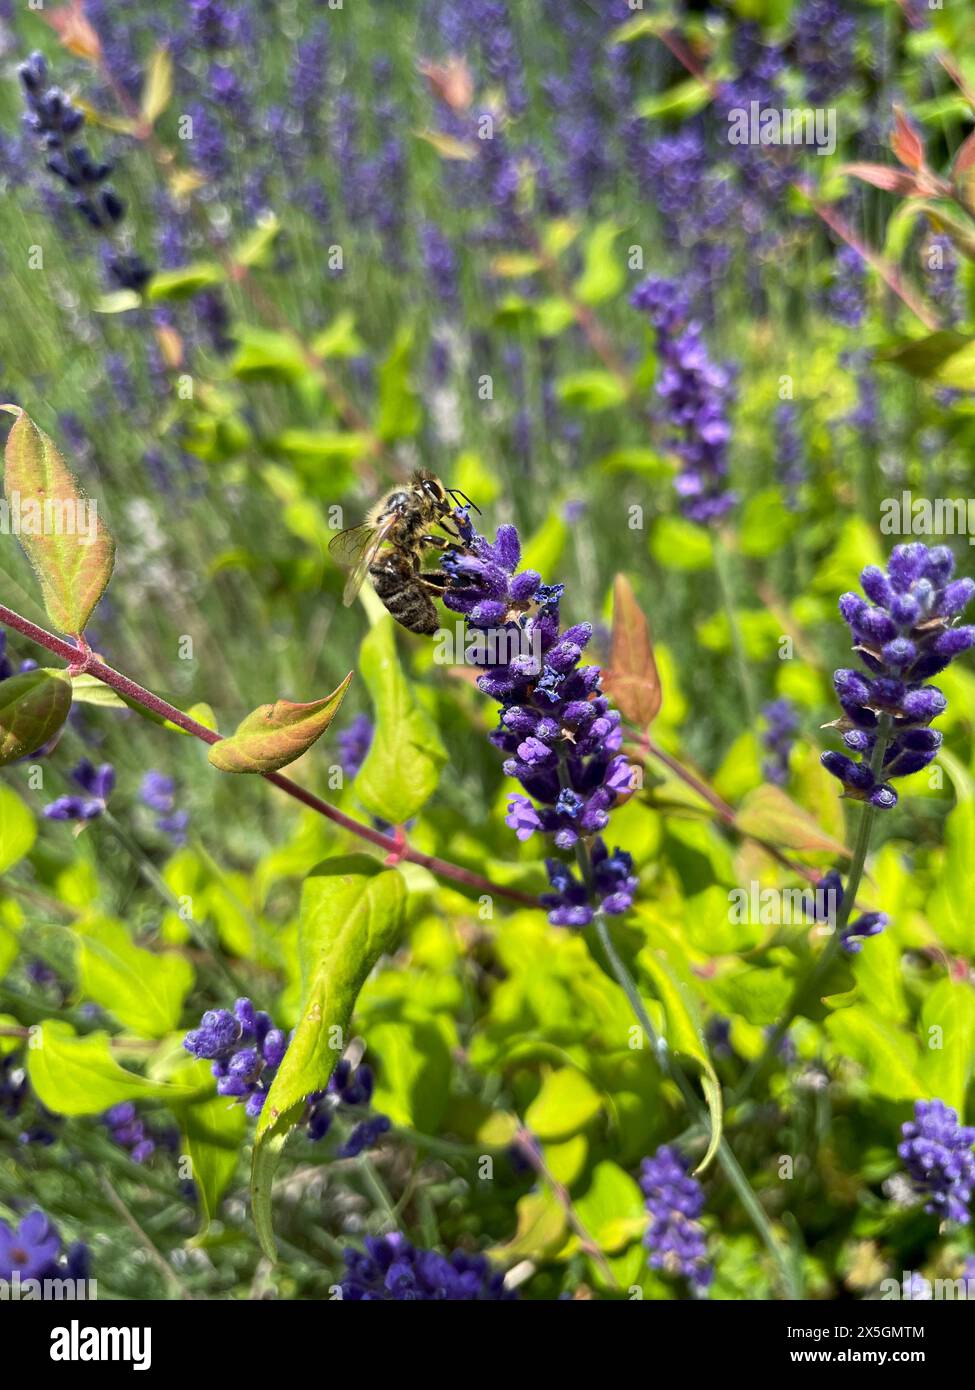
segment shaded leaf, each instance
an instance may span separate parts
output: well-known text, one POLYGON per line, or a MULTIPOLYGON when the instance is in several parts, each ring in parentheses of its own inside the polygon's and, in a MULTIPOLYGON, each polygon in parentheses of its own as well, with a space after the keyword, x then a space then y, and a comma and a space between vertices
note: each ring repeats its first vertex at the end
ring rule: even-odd
POLYGON ((379 412, 376 428, 379 437, 385 441, 411 436, 418 430, 422 417, 419 399, 410 382, 410 370, 413 342, 412 330, 401 329, 390 352, 378 371, 379 412))
POLYGON ((604 689, 628 721, 641 730, 649 729, 661 708, 662 690, 647 622, 637 602, 629 581, 623 574, 615 577, 611 658, 603 679, 604 689))
POLYGON ((17 417, 6 442, 4 489, 12 514, 15 510, 25 517, 40 518, 42 524, 30 536, 21 531, 19 539, 39 579, 48 616, 59 631, 79 636, 109 581, 114 564, 115 544, 97 515, 97 502, 87 499, 51 440, 18 405, 0 407, 17 417))
POLYGON ((336 690, 321 700, 305 703, 294 703, 283 700, 261 706, 246 717, 232 735, 209 747, 208 758, 212 765, 225 772, 238 773, 264 773, 278 770, 290 764, 307 751, 328 727, 341 704, 353 676, 351 671, 336 690))
POLYGON ((868 163, 855 162, 841 166, 842 172, 885 191, 897 193, 902 196, 921 196, 925 190, 915 177, 901 169, 891 166, 868 163))
MULTIPOLYGON (((226 1097, 217 1096, 176 1109, 192 1167, 192 1176, 199 1196, 204 1218, 201 1235, 217 1213, 220 1200, 237 1170, 249 1122, 244 1105, 228 1105, 226 1097)), ((209 1063, 199 1062, 194 1069, 202 1088, 211 1083, 209 1063)))
POLYGON ((70 678, 64 670, 42 668, 0 681, 0 766, 14 762, 35 752, 57 733, 65 722, 71 706, 72 695, 70 678))
POLYGON ((742 833, 784 849, 800 851, 825 851, 849 858, 849 851, 843 843, 821 829, 811 815, 793 801, 780 787, 764 784, 750 792, 742 803, 736 816, 736 828, 742 833))

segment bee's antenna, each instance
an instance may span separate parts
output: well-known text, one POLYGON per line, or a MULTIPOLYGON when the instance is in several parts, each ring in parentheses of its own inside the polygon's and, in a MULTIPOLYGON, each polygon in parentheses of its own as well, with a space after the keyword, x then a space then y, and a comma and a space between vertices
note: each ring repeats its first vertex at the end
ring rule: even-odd
POLYGON ((469 499, 465 493, 457 489, 450 488, 446 490, 449 496, 455 500, 459 497, 465 504, 476 512, 481 516, 481 509, 469 499))

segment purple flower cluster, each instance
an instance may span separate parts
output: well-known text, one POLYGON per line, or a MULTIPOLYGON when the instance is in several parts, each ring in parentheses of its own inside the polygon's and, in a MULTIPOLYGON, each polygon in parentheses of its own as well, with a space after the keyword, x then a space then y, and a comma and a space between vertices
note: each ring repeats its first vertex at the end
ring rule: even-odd
POLYGON ((727 487, 728 463, 727 455, 731 432, 729 413, 734 395, 731 371, 712 362, 699 323, 691 320, 688 300, 676 282, 650 276, 632 293, 631 304, 648 315, 655 330, 660 367, 656 390, 662 404, 663 417, 671 432, 670 442, 683 464, 675 484, 685 517, 704 524, 719 520, 735 505, 736 497, 727 487))
POLYGON ((640 1182, 651 1220, 643 1242, 650 1252, 649 1263, 651 1267, 685 1278, 698 1291, 706 1290, 713 1277, 713 1270, 707 1258, 706 1235, 699 1219, 706 1203, 702 1186, 689 1174, 689 1164, 676 1148, 666 1145, 659 1148, 653 1157, 643 1159, 640 1182))
POLYGON ((356 776, 367 755, 372 741, 374 730, 372 722, 366 714, 359 714, 352 721, 348 728, 339 732, 337 738, 339 762, 345 777, 351 779, 356 776))
MULTIPOLYGON (((291 1040, 282 1030, 274 1027, 269 1014, 255 1010, 249 998, 238 998, 232 1011, 221 1009, 206 1011, 198 1028, 187 1033, 183 1045, 194 1057, 213 1061, 212 1072, 217 1079, 217 1094, 244 1101, 247 1113, 253 1119, 261 1113, 267 1095, 291 1040)), ((376 1113, 361 1117, 360 1111, 371 1101, 374 1082, 370 1067, 339 1060, 326 1089, 308 1095, 303 1119, 314 1142, 327 1135, 337 1112, 355 1123, 337 1151, 338 1157, 352 1157, 373 1146, 390 1127, 389 1117, 376 1113)))
POLYGON ((762 764, 763 774, 766 780, 777 785, 785 785, 788 779, 790 751, 799 727, 798 718, 794 707, 788 699, 780 698, 766 704, 762 711, 767 726, 763 736, 763 742, 767 755, 762 764))
POLYGON ((975 1185, 975 1128, 960 1126, 956 1111, 938 1099, 916 1102, 914 1120, 902 1126, 903 1142, 899 1145, 898 1153, 918 1191, 926 1200, 925 1210, 940 1217, 966 1225, 970 1219, 969 1205, 975 1185))
POLYGON ((835 0, 807 0, 798 11, 795 24, 795 47, 797 61, 805 77, 807 97, 814 103, 823 103, 842 92, 854 75, 856 20, 835 0))
POLYGON ((797 510, 799 505, 799 490, 806 478, 805 456, 799 425, 797 408, 792 401, 784 401, 775 409, 774 426, 776 446, 776 472, 778 480, 783 489, 785 506, 791 511, 797 510))
POLYGON ((836 323, 849 327, 857 327, 861 325, 866 314, 866 266, 862 256, 854 247, 845 245, 838 250, 834 259, 832 280, 827 293, 825 307, 828 314, 836 323))
POLYGON ((445 1256, 433 1251, 415 1249, 400 1233, 379 1237, 366 1237, 366 1253, 350 1249, 344 1252, 346 1270, 341 1285, 343 1299, 358 1301, 494 1301, 514 1299, 517 1295, 504 1289, 502 1274, 492 1270, 486 1257, 457 1251, 445 1256))
POLYGON ((465 515, 457 514, 465 544, 445 554, 443 566, 451 581, 443 599, 446 607, 463 614, 484 645, 472 644, 486 669, 477 682, 480 689, 500 702, 500 723, 490 740, 507 755, 503 771, 520 782, 526 794, 511 797, 506 821, 521 841, 538 831, 552 836, 558 850, 575 849, 585 872, 582 882, 559 859, 546 861, 553 892, 544 896, 554 925, 583 926, 592 920, 596 905, 612 915, 628 911, 638 886, 630 856, 617 848, 611 856, 599 836, 608 825, 610 809, 632 791, 632 771, 621 750, 620 716, 600 692, 601 672, 597 666, 579 664, 593 631, 588 622, 560 630, 559 604, 564 586, 544 584, 536 571, 519 571, 520 541, 514 526, 500 527, 493 545, 476 533, 465 515))
MULTIPOLYGON (((807 897, 806 903, 808 915, 812 921, 834 924, 843 902, 844 891, 840 874, 832 869, 821 878, 812 894, 807 897)), ((888 924, 889 918, 884 912, 875 911, 863 914, 843 927, 841 939, 843 948, 850 954, 857 954, 862 948, 863 940, 881 933, 888 924)))
MULTIPOLYGON (((112 236, 125 215, 125 206, 121 198, 106 181, 111 171, 110 163, 94 158, 85 145, 75 140, 85 121, 84 112, 74 105, 59 87, 47 85, 47 63, 42 53, 34 52, 18 69, 27 109, 25 118, 28 128, 39 138, 48 154, 47 167, 72 193, 73 206, 82 218, 97 232, 112 236)), ((141 291, 151 276, 151 271, 138 256, 113 248, 106 261, 111 279, 120 287, 141 291)))
POLYGON ((129 1152, 130 1158, 136 1163, 145 1163, 162 1143, 163 1147, 174 1148, 178 1137, 175 1131, 154 1135, 147 1122, 140 1117, 133 1102, 122 1102, 112 1107, 100 1117, 108 1129, 112 1141, 129 1152))
POLYGON ((16 1272, 22 1280, 35 1280, 71 1278, 77 1280, 87 1279, 89 1263, 87 1247, 78 1242, 63 1253, 61 1236, 49 1217, 39 1209, 35 1209, 22 1219, 16 1228, 0 1220, 0 1279, 11 1280, 16 1272))
MULTIPOLYGON (((336 1112, 343 1114, 343 1107, 353 1112, 369 1105, 374 1090, 374 1080, 371 1068, 361 1063, 355 1068, 347 1059, 341 1059, 337 1065, 325 1090, 313 1093, 308 1098, 309 1108, 306 1119, 310 1140, 319 1141, 329 1130, 336 1112)), ((336 1151, 337 1158, 354 1157, 375 1145, 381 1136, 391 1128, 389 1117, 376 1112, 356 1123, 336 1151)))
POLYGON ((115 772, 113 766, 106 763, 97 768, 84 758, 71 772, 71 776, 82 788, 84 795, 65 795, 46 805, 43 812, 45 818, 62 821, 73 820, 86 822, 101 816, 106 809, 108 798, 115 786, 115 772))
POLYGON ((845 668, 835 671, 834 683, 844 715, 830 726, 842 732, 846 746, 859 760, 832 750, 821 755, 824 767, 842 782, 846 795, 888 810, 898 799, 888 779, 917 773, 935 757, 943 736, 928 726, 948 704, 940 689, 924 683, 975 643, 975 627, 952 626, 975 592, 975 582, 968 578, 951 580, 955 561, 948 547, 928 547, 919 542, 895 546, 886 573, 877 566, 867 566, 860 578, 866 599, 850 591, 839 599, 840 613, 850 628, 855 650, 867 673, 845 668), (892 734, 878 775, 870 768, 880 717, 890 718, 892 734))
POLYGON ((175 785, 172 778, 158 770, 150 770, 144 776, 141 784, 140 795, 143 803, 156 813, 156 829, 172 839, 174 845, 178 847, 186 844, 189 812, 176 809, 175 785))
POLYGON ((288 1046, 288 1039, 283 1031, 274 1027, 268 1014, 255 1010, 249 998, 239 998, 232 1012, 223 1008, 204 1012, 199 1028, 188 1032, 183 1045, 194 1057, 213 1061, 212 1072, 217 1079, 217 1094, 244 1101, 248 1116, 255 1118, 260 1114, 271 1084, 288 1046))

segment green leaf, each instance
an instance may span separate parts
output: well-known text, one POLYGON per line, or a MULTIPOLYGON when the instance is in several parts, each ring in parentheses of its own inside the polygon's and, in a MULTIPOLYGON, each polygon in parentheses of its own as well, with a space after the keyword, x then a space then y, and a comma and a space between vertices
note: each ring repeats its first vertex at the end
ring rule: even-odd
POLYGON ((649 96, 638 101, 635 108, 638 115, 646 119, 653 119, 663 117, 678 117, 686 119, 703 109, 711 99, 710 89, 705 82, 696 77, 688 77, 662 92, 649 96))
POLYGON ((643 1236, 647 1225, 647 1216, 644 1197, 637 1182, 617 1164, 607 1160, 596 1165, 587 1190, 575 1199, 573 1203, 578 1218, 597 1245, 605 1252, 615 1253, 643 1236))
POLYGON ((0 681, 0 766, 14 762, 37 751, 62 728, 71 707, 71 682, 65 670, 42 668, 0 681))
POLYGON ((825 1029, 833 1045, 834 1056, 841 1060, 851 1059, 862 1066, 873 1098, 900 1101, 924 1098, 928 1093, 920 1076, 919 1049, 915 1039, 880 1017, 872 1006, 855 1005, 832 1012, 825 1019, 825 1029))
MULTIPOLYGON (((217 1096, 181 1108, 177 1111, 192 1167, 192 1177, 199 1195, 204 1217, 202 1235, 217 1213, 220 1200, 237 1171, 249 1122, 243 1105, 228 1105, 226 1097, 217 1096)), ((196 1069, 201 1086, 207 1085, 210 1075, 209 1063, 199 1063, 196 1069)))
POLYGON ((254 1218, 261 1246, 271 1259, 275 1257, 271 1215, 271 1185, 277 1161, 288 1133, 298 1121, 307 1095, 324 1088, 348 1041, 349 1026, 358 993, 381 955, 394 949, 401 935, 406 897, 404 880, 396 869, 385 869, 364 854, 326 860, 306 878, 302 892, 299 939, 302 980, 302 1001, 299 1022, 264 1105, 255 1137, 251 1184, 254 1218))
POLYGON ((111 578, 115 553, 114 542, 97 515, 97 502, 87 499, 51 440, 19 406, 2 406, 17 417, 6 442, 4 488, 11 514, 19 516, 22 528, 30 522, 30 533, 21 528, 19 539, 39 579, 48 616, 59 631, 79 636, 111 578))
POLYGON ((221 267, 214 263, 198 263, 166 271, 161 271, 154 274, 147 288, 147 297, 151 302, 168 301, 180 301, 191 297, 222 282, 225 277, 221 267))
POLYGON ((551 1071, 545 1076, 538 1094, 525 1112, 525 1123, 528 1129, 542 1141, 560 1141, 570 1137, 586 1127, 602 1109, 602 1098, 582 1072, 571 1066, 551 1071))
POLYGON ((410 382, 410 364, 414 335, 410 329, 401 329, 388 356, 379 368, 378 381, 379 412, 376 430, 382 440, 389 441, 414 435, 421 425, 422 415, 419 399, 410 382))
POLYGON ((411 1127, 428 1134, 437 1134, 447 1101, 452 1065, 450 1050, 442 1030, 432 1017, 416 1017, 411 1014, 409 1020, 379 1020, 370 1024, 367 1031, 370 1054, 376 1053, 381 1063, 374 1101, 375 1109, 389 1116, 393 1124, 411 1127))
POLYGON ((166 109, 172 96, 173 84, 173 68, 172 61, 168 48, 161 46, 155 50, 148 63, 141 97, 140 114, 144 122, 151 127, 166 109))
POLYGON ((376 717, 375 733, 368 753, 356 779, 356 793, 366 810, 398 826, 416 815, 436 789, 447 755, 434 722, 418 702, 401 669, 394 640, 395 621, 387 615, 378 621, 360 645, 360 670, 370 694, 376 717))
POLYGON ((652 980, 658 997, 663 1007, 667 1023, 666 1040, 672 1052, 691 1061, 698 1071, 711 1119, 711 1139, 706 1153, 695 1171, 700 1172, 709 1166, 721 1141, 723 1125, 723 1105, 721 1088, 706 1045, 696 1003, 687 980, 682 978, 673 961, 668 947, 649 947, 640 952, 638 961, 652 980))
POLYGON ((689 572, 709 568, 712 563, 713 551, 711 537, 705 528, 683 518, 674 516, 661 516, 654 525, 650 541, 650 551, 654 559, 665 569, 689 572))
POLYGON ((552 1256, 564 1245, 567 1231, 567 1220, 565 1212, 547 1185, 538 1192, 531 1192, 518 1199, 516 1206, 516 1232, 509 1242, 492 1247, 487 1253, 491 1260, 509 1267, 526 1258, 540 1264, 552 1256))
POLYGON ((84 673, 70 677, 73 703, 88 704, 99 707, 127 709, 126 701, 113 689, 94 676, 84 673))
POLYGON ((194 1091, 190 1086, 154 1081, 123 1068, 111 1055, 109 1034, 100 1031, 79 1037, 67 1023, 49 1019, 32 1031, 27 1050, 27 1068, 32 1087, 41 1103, 54 1113, 71 1116, 97 1114, 125 1100, 152 1100, 178 1102, 192 1098, 194 1091))
POLYGON ((945 851, 942 865, 927 905, 928 916, 937 926, 938 939, 950 950, 968 958, 975 948, 975 930, 970 905, 975 895, 975 801, 959 790, 959 800, 945 821, 945 851))
POLYGON ((787 508, 779 492, 774 489, 755 494, 749 498, 745 506, 738 541, 742 554, 755 557, 764 557, 781 548, 783 543, 799 524, 798 515, 787 508))
POLYGON ((29 853, 36 840, 36 823, 32 812, 20 797, 4 783, 0 783, 0 875, 6 872, 29 853))
POLYGON ((351 310, 341 310, 327 326, 312 341, 312 348, 316 355, 324 359, 353 357, 365 352, 366 348, 355 329, 355 317, 351 310))
POLYGON ((574 293, 577 300, 586 305, 595 306, 617 295, 625 282, 626 271, 621 259, 614 250, 614 244, 619 234, 619 228, 611 222, 606 221, 596 225, 585 241, 583 271, 574 286, 574 293))
POLYGON ((257 224, 247 235, 233 253, 233 259, 237 265, 249 267, 266 265, 269 259, 269 253, 281 229, 281 224, 274 213, 270 212, 262 217, 257 224))
POLYGON ((293 762, 307 751, 328 727, 338 710, 353 676, 352 671, 328 697, 313 702, 297 703, 281 700, 257 708, 241 722, 234 734, 209 747, 208 756, 210 763, 220 770, 232 773, 265 773, 279 770, 293 762))
MULTIPOLYGON (((364 456, 374 443, 369 433, 321 429, 290 428, 283 431, 270 441, 271 448, 298 463, 307 462, 316 464, 329 463, 353 462, 364 456)), ((330 476, 329 483, 334 481, 330 476)))
POLYGON ((135 946, 123 924, 105 917, 88 917, 75 924, 79 940, 78 968, 80 988, 86 997, 104 1008, 125 1028, 144 1038, 161 1038, 178 1027, 185 998, 193 984, 194 972, 189 960, 174 952, 154 952, 135 946))
POLYGON ((238 350, 230 367, 235 376, 245 379, 264 379, 293 381, 300 380, 307 375, 308 368, 300 342, 288 334, 251 325, 236 328, 238 350))
POLYGON ((619 406, 625 402, 627 397, 626 387, 620 379, 610 371, 602 369, 586 369, 561 377, 556 384, 560 400, 568 407, 580 409, 590 413, 596 413, 619 406))
POLYGON ((975 383, 975 337, 950 330, 940 330, 921 339, 910 340, 879 350, 876 355, 879 360, 889 362, 912 375, 942 386, 970 391, 975 383))
POLYGON ((606 40, 608 46, 632 42, 640 38, 659 34, 674 26, 677 18, 673 12, 665 10, 659 14, 647 15, 636 15, 619 26, 610 33, 606 40))
POLYGON ((966 1092, 975 1067, 975 991, 967 981, 944 978, 932 988, 925 999, 920 1016, 920 1033, 922 1048, 921 1072, 925 1080, 925 1094, 942 1099, 964 1117, 966 1092))

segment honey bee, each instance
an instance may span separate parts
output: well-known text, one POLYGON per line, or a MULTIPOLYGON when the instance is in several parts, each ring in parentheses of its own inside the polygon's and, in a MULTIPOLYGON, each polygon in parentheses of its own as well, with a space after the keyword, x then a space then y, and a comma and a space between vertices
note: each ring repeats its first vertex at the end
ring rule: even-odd
POLYGON ((467 506, 474 506, 464 493, 446 487, 430 470, 422 469, 413 473, 408 485, 391 490, 372 507, 364 524, 342 531, 330 541, 329 550, 339 564, 350 570, 342 598, 346 607, 353 603, 368 573, 383 605, 404 628, 422 635, 434 634, 438 623, 433 597, 443 595, 449 577, 441 570, 422 571, 421 564, 425 548, 442 549, 463 539, 451 515, 460 498, 467 506), (438 526, 446 535, 429 534, 432 526, 438 526))

